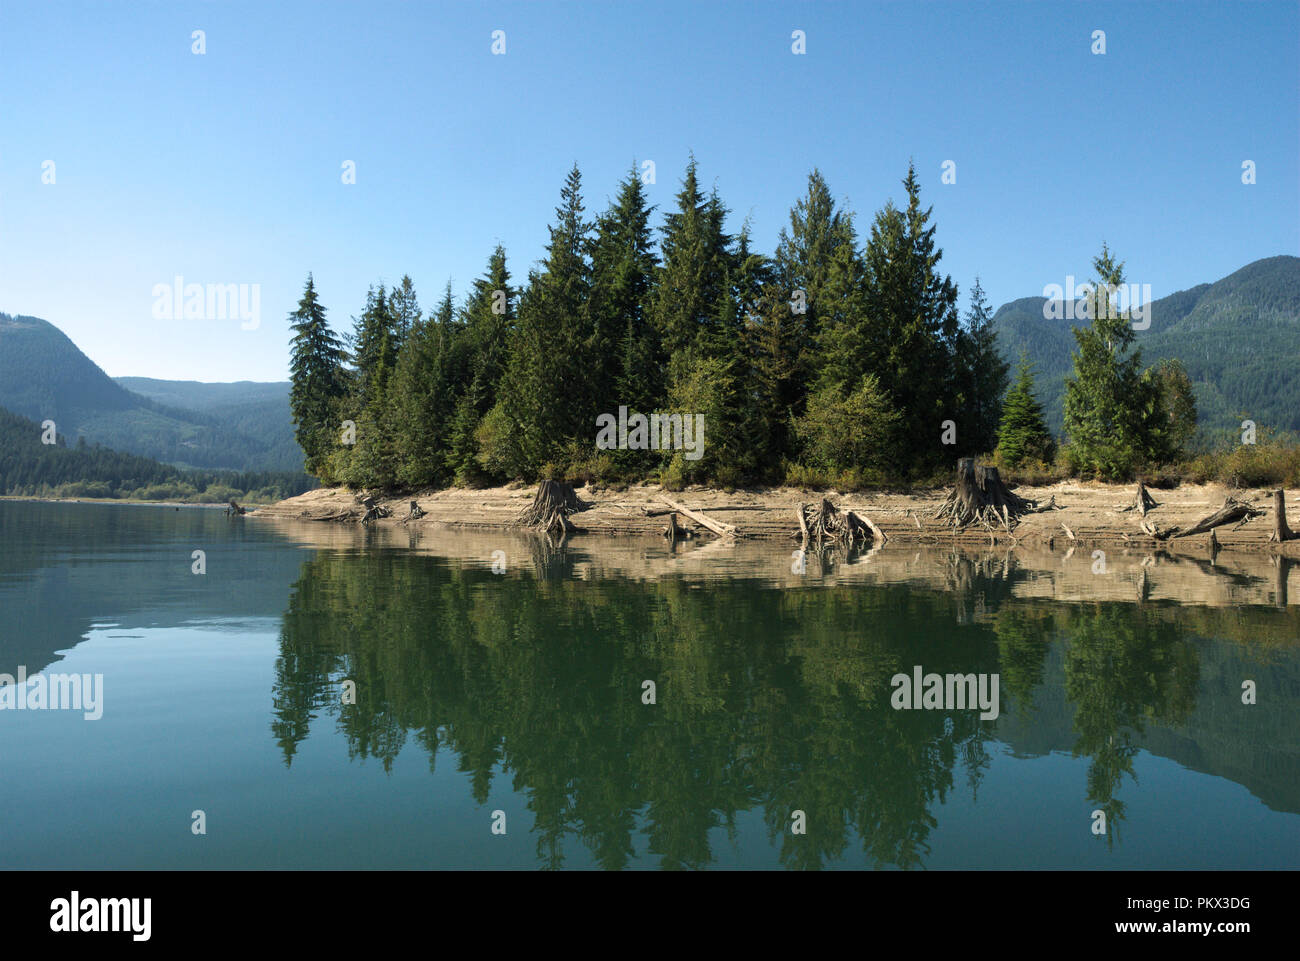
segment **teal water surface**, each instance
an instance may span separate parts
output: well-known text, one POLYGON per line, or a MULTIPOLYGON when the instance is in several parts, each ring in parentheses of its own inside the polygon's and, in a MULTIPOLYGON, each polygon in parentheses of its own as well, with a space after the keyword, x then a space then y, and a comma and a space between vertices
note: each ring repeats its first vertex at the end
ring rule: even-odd
POLYGON ((0 867, 53 869, 146 868, 1295 868, 1300 866, 1300 613, 1289 607, 1033 597, 1031 568, 905 548, 918 569, 955 571, 961 576, 844 582, 822 560, 794 582, 762 576, 757 558, 789 565, 788 545, 759 545, 688 565, 647 541, 645 575, 610 560, 611 544, 591 537, 555 548, 535 538, 424 532, 419 549, 336 527, 323 542, 267 520, 196 508, 0 502, 0 673, 103 675, 102 718, 68 710, 0 710, 0 867), (998 677, 998 717, 967 709, 895 710, 891 677, 917 668, 998 677), (1242 681, 1255 682, 1258 703, 1242 704, 1242 681), (203 550, 206 573, 194 574, 194 550, 203 550), (492 544, 509 560, 496 574, 492 544), (192 830, 201 810, 207 833, 192 830))

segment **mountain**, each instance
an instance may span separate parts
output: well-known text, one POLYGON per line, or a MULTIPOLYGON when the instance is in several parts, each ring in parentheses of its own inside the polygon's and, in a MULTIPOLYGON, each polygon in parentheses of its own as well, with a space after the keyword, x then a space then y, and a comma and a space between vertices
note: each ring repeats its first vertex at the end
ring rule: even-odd
MULTIPOLYGON (((1239 431, 1242 419, 1252 419, 1262 431, 1300 431, 1300 258, 1285 255, 1255 261, 1221 280, 1174 293, 1151 303, 1150 328, 1136 333, 1146 367, 1166 358, 1180 359, 1194 384, 1202 433, 1239 431)), ((1035 364, 1036 387, 1052 430, 1062 432, 1064 380, 1071 372, 1075 341, 1070 328, 1086 322, 1044 318, 1044 297, 1027 297, 1003 305, 993 317, 1001 352, 1013 364, 1023 348, 1035 364)))
POLYGON ((303 456, 292 436, 287 384, 203 384, 123 378, 143 386, 139 392, 112 379, 55 326, 36 317, 0 314, 0 407, 37 421, 54 420, 58 431, 73 443, 80 439, 179 466, 247 471, 303 471, 303 456))
POLYGON ((257 469, 301 471, 304 458, 296 439, 289 401, 291 382, 260 382, 206 383, 191 381, 170 381, 139 377, 118 377, 115 382, 133 393, 165 406, 205 416, 231 432, 254 439, 266 448, 265 456, 257 463, 257 469))

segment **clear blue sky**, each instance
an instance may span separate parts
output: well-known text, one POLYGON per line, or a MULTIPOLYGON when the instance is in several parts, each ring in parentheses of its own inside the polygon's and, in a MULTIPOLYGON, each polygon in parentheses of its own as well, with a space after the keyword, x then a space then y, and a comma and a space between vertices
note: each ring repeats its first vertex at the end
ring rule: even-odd
POLYGON ((813 165, 857 213, 862 233, 915 158, 949 272, 965 294, 978 273, 994 306, 1074 276, 1083 279, 1103 239, 1127 262, 1128 281, 1151 284, 1153 297, 1219 278, 1260 257, 1300 253, 1300 9, 1295 3, 718 3, 66 3, 0 3, 0 311, 39 315, 58 325, 110 374, 210 381, 287 378, 287 319, 311 270, 336 328, 348 326, 370 284, 412 275, 426 310, 449 279, 460 297, 501 241, 517 281, 540 256, 562 180, 575 160, 582 168, 589 214, 603 207, 634 159, 655 161, 658 183, 648 190, 661 212, 670 205, 690 150, 732 211, 735 228, 749 215, 758 247, 770 251, 813 165), (261 284, 261 327, 247 332, 234 320, 154 320, 152 288, 179 275, 188 282, 261 284), (1106 30, 1106 55, 1090 53, 1092 30, 1106 30), (506 30, 506 55, 491 55, 491 32, 506 30), (942 162, 956 161, 957 184, 940 184, 942 162), (807 54, 791 53, 792 30, 806 31, 807 54), (1244 159, 1257 163, 1257 184, 1240 183, 1244 159), (206 30, 206 55, 190 52, 194 29, 206 30), (356 161, 357 184, 340 183, 343 161, 356 161), (43 161, 55 160, 55 185, 41 183, 43 161))

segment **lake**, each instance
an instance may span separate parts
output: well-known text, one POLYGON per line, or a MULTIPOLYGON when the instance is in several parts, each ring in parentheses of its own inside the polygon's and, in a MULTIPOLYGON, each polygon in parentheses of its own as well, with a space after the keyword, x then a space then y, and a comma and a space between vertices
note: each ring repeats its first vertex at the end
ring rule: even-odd
POLYGON ((794 869, 1127 868, 1300 868, 1300 605, 1287 603, 1287 562, 1116 555, 1102 574, 1091 557, 887 545, 874 553, 792 555, 793 544, 765 541, 670 546, 660 541, 585 537, 557 546, 522 532, 378 529, 225 516, 218 510, 137 505, 0 502, 0 674, 102 676, 97 719, 65 709, 0 709, 0 866, 43 869, 230 868, 794 869), (919 675, 977 677, 997 707, 952 701, 953 684, 899 709, 901 682, 919 675))

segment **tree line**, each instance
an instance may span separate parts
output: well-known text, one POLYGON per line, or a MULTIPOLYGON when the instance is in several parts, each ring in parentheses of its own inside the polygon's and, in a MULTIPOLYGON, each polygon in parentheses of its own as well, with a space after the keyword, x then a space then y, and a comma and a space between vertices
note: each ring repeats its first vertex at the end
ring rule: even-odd
MULTIPOLYGON (((577 166, 566 177, 543 258, 516 287, 499 244, 463 304, 456 304, 449 285, 426 316, 408 275, 391 289, 372 287, 350 332, 334 332, 310 276, 292 320, 291 407, 308 472, 327 483, 380 488, 468 485, 544 477, 608 480, 657 479, 666 484, 833 483, 848 487, 932 477, 962 455, 995 452, 1014 465, 1057 457, 1025 362, 1010 392, 1008 366, 998 351, 990 309, 977 278, 963 315, 957 285, 938 268, 943 255, 913 167, 907 170, 904 205, 887 202, 860 237, 854 213, 835 199, 819 170, 812 171, 771 256, 753 250, 748 222, 733 234, 717 189, 704 190, 692 156, 672 205, 656 231, 642 180, 633 166, 607 209, 588 220, 577 166), (702 415, 708 431, 701 453, 688 459, 680 449, 598 449, 597 419, 621 410, 702 415)), ((1196 416, 1188 379, 1174 363, 1162 372, 1143 370, 1128 320, 1108 309, 1105 285, 1122 283, 1122 265, 1103 247, 1090 327, 1082 328, 1067 400, 1068 453, 1076 470, 1115 477, 1175 456, 1196 416)))
POLYGON ((314 486, 312 480, 302 474, 283 472, 238 472, 185 470, 148 458, 93 445, 81 438, 70 449, 64 435, 55 435, 53 444, 42 443, 43 427, 34 421, 0 407, 0 494, 18 496, 170 500, 205 503, 223 503, 231 499, 271 502, 300 494, 314 486))

